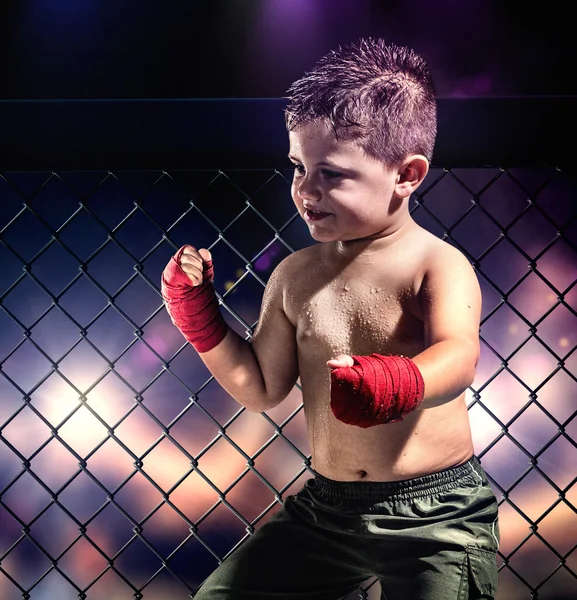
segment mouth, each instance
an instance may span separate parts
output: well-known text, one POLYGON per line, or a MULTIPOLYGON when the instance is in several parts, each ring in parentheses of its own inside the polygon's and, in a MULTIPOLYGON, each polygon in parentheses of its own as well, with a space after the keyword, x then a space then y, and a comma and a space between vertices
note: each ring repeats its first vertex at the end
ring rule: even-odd
POLYGON ((312 221, 319 221, 326 218, 326 217, 330 216, 330 213, 327 213, 319 211, 314 211, 309 209, 305 209, 305 214, 304 212, 305 220, 312 221))

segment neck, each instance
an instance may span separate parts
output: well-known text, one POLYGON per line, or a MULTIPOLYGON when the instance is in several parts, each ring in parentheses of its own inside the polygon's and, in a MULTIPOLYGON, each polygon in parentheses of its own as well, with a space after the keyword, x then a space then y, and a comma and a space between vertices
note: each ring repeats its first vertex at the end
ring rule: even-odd
POLYGON ((335 242, 335 247, 337 254, 343 257, 355 257, 363 255, 369 255, 386 249, 390 247, 405 236, 406 233, 416 224, 408 214, 407 218, 385 230, 377 232, 367 237, 350 240, 343 240, 335 242))

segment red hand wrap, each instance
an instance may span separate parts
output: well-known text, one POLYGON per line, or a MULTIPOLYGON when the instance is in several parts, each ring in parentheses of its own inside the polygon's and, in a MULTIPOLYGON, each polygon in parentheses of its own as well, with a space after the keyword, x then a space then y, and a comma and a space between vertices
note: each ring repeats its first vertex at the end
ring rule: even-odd
POLYGON ((185 247, 182 247, 172 258, 162 274, 161 283, 162 296, 171 319, 187 340, 199 352, 207 352, 220 343, 228 331, 228 327, 219 311, 219 307, 212 283, 214 276, 212 261, 204 262, 203 283, 197 286, 193 286, 188 276, 182 269, 180 265, 180 259, 185 247))
POLYGON ((421 374, 414 362, 406 357, 372 354, 368 356, 353 356, 354 366, 334 369, 331 374, 331 408, 336 418, 348 424, 355 425, 365 428, 376 425, 402 420, 402 416, 418 408, 424 397, 424 382, 421 374))

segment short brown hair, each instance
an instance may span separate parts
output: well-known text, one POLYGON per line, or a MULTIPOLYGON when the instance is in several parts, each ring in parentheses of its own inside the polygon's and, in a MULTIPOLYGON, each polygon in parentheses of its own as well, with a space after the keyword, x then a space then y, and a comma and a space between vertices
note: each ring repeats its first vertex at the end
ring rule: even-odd
POLYGON ((351 43, 330 52, 320 59, 313 69, 291 85, 288 91, 288 102, 285 113, 286 126, 290 132, 302 124, 321 119, 331 126, 337 137, 348 140, 357 140, 366 153, 391 165, 398 164, 411 154, 421 154, 431 161, 437 128, 437 111, 435 87, 430 70, 425 60, 412 49, 385 43, 382 39, 365 38, 356 43, 351 43))

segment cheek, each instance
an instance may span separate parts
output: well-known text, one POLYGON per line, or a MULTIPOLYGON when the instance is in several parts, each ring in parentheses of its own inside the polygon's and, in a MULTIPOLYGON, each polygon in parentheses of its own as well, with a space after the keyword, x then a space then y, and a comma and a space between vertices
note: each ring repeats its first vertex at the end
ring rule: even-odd
POLYGON ((300 197, 297 192, 297 185, 293 182, 291 185, 291 196, 294 203, 297 207, 297 208, 302 209, 302 200, 300 197))
POLYGON ((371 211, 363 202, 356 198, 344 197, 334 197, 331 203, 339 217, 350 222, 359 222, 367 218, 371 211))
POLYGON ((367 224, 379 221, 386 217, 386 204, 382 198, 376 198, 372 199, 366 197, 361 200, 356 198, 352 201, 338 203, 339 208, 337 209, 338 217, 342 223, 346 222, 349 226, 356 227, 361 227, 367 224))

